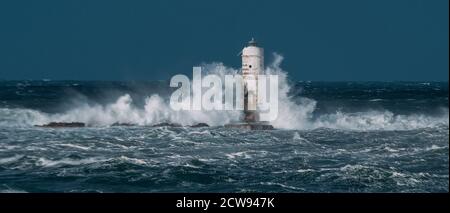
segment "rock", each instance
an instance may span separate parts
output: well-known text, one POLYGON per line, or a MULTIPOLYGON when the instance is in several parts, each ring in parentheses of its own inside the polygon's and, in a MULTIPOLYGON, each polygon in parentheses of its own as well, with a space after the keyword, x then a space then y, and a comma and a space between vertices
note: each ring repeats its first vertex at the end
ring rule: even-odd
POLYGON ((189 127, 196 128, 205 127, 209 127, 209 125, 205 123, 199 123, 192 125, 189 127))
POLYGON ((79 122, 50 122, 50 123, 42 125, 36 125, 34 126, 40 127, 57 128, 75 127, 84 127, 86 126, 85 123, 79 122))
POLYGON ((182 125, 177 123, 172 123, 165 122, 157 124, 156 124, 151 127, 182 127, 182 125))
POLYGON ((271 125, 266 123, 258 122, 251 122, 247 123, 235 123, 227 124, 223 127, 231 128, 235 128, 251 130, 272 130, 275 128, 271 125))
POLYGON ((114 123, 110 126, 136 126, 136 124, 130 123, 121 123, 117 122, 115 123, 114 123))

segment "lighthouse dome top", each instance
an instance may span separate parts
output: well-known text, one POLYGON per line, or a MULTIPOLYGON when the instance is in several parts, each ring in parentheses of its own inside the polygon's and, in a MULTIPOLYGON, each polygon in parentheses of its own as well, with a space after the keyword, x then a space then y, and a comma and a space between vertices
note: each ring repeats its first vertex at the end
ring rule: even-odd
POLYGON ((253 37, 248 43, 247 47, 248 46, 255 46, 256 47, 258 45, 255 39, 253 37))

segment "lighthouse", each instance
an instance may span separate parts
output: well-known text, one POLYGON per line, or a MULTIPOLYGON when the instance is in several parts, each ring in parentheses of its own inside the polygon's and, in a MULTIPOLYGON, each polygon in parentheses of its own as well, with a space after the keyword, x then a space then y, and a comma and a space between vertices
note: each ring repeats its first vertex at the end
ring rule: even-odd
POLYGON ((244 114, 242 120, 249 123, 252 122, 259 122, 258 106, 258 90, 257 92, 258 84, 258 75, 263 74, 264 68, 264 49, 258 46, 257 42, 253 38, 248 43, 242 50, 242 71, 244 94, 244 114))
POLYGON ((264 121, 260 121, 260 116, 258 106, 258 76, 264 74, 264 49, 258 45, 254 38, 246 44, 241 53, 242 61, 242 68, 241 70, 244 93, 244 110, 241 118, 239 122, 230 123, 223 126, 230 128, 235 128, 251 130, 270 130, 274 129, 272 125, 264 121))

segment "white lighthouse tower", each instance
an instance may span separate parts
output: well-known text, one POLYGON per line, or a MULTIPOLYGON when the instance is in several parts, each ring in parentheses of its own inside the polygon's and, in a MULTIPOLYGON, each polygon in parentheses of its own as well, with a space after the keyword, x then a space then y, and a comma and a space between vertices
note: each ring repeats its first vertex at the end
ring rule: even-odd
POLYGON ((258 94, 257 90, 258 86, 258 75, 263 74, 264 68, 264 49, 258 46, 255 40, 252 37, 252 40, 248 42, 247 46, 242 50, 242 73, 244 85, 244 116, 243 120, 246 122, 259 122, 259 117, 257 105, 258 101, 258 94))
POLYGON ((225 127, 234 128, 246 129, 251 130, 270 130, 274 129, 273 126, 266 122, 261 122, 259 118, 258 107, 258 75, 264 74, 264 52, 263 48, 259 47, 255 40, 253 38, 248 43, 242 50, 242 71, 244 94, 244 111, 243 116, 240 122, 236 123, 231 123, 224 125, 225 127))

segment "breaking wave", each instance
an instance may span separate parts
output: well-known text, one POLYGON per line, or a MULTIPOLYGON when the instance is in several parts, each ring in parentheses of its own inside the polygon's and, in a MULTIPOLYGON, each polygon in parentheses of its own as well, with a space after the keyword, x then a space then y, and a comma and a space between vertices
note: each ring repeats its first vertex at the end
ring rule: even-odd
MULTIPOLYGON (((0 126, 24 126, 41 125, 51 122, 82 122, 90 126, 107 126, 117 123, 127 123, 139 125, 151 125, 164 122, 178 123, 184 125, 189 125, 197 123, 206 123, 212 126, 220 126, 234 121, 238 121, 241 116, 240 112, 236 111, 174 111, 169 107, 168 99, 155 94, 145 99, 144 107, 137 107, 129 94, 124 94, 114 102, 107 105, 82 103, 66 112, 49 114, 37 110, 16 108, 0 108, 0 126)), ((286 72, 282 70, 280 66, 283 59, 282 55, 274 54, 274 60, 265 70, 266 74, 277 74, 279 81, 279 91, 278 118, 271 123, 275 128, 288 129, 309 129, 324 128, 354 130, 406 130, 449 125, 448 107, 443 109, 439 116, 430 116, 421 114, 399 115, 387 110, 370 110, 352 113, 338 112, 314 116, 317 102, 313 99, 302 97, 293 98, 289 96, 290 86, 286 72)), ((225 66, 221 63, 202 64, 204 74, 217 74, 223 78, 227 74, 235 74, 239 71, 225 66)))
MULTIPOLYGON (((130 97, 126 95, 119 98, 119 100, 111 106, 88 106, 71 110, 65 113, 59 114, 48 114, 36 110, 26 109, 10 109, 4 108, 0 109, 0 126, 21 127, 46 124, 50 122, 81 122, 85 123, 89 126, 109 126, 115 123, 131 123, 139 125, 152 125, 163 122, 168 122, 179 123, 185 125, 189 125, 200 122, 207 123, 212 126, 220 126, 237 119, 239 115, 228 117, 219 114, 198 112, 194 113, 179 113, 173 112, 156 97, 149 99, 158 99, 155 109, 146 107, 146 109, 138 109, 132 106, 130 97), (123 108, 114 108, 120 104, 123 108)), ((283 121, 276 121, 272 123, 275 128, 288 129, 310 129, 323 128, 353 130, 406 130, 435 127, 449 125, 448 110, 438 117, 418 114, 408 115, 396 115, 389 111, 374 111, 351 113, 338 112, 331 114, 325 114, 315 118, 311 118, 313 110, 309 110, 307 104, 302 108, 301 104, 295 113, 294 111, 289 118, 283 121)), ((148 104, 155 106, 153 102, 148 104)))

